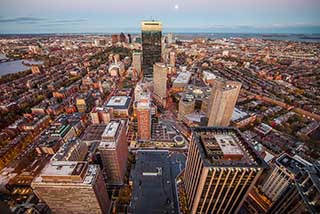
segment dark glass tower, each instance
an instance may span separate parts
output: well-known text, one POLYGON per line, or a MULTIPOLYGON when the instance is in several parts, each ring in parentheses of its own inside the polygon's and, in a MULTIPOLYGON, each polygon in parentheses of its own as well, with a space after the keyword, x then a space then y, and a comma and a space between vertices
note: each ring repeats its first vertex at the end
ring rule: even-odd
POLYGON ((161 62, 161 44, 162 30, 162 26, 161 22, 155 21, 144 21, 141 23, 142 37, 142 43, 143 61, 144 77, 152 78, 153 72, 152 73, 153 65, 154 64, 158 62, 161 62))

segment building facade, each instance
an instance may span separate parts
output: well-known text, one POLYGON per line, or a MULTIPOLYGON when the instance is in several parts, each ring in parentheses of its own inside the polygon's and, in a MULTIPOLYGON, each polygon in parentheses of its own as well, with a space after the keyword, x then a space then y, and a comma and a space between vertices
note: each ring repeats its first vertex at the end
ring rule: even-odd
POLYGON ((241 135, 237 129, 224 127, 223 128, 215 127, 198 127, 192 129, 192 139, 189 148, 186 166, 184 174, 184 178, 188 207, 192 214, 197 213, 238 213, 239 210, 247 195, 264 169, 267 165, 255 152, 241 135))
POLYGON ((195 100, 193 95, 189 94, 186 94, 180 99, 179 104, 179 109, 178 118, 179 120, 183 120, 186 115, 189 114, 193 113, 195 108, 195 100))
POLYGON ((98 147, 100 154, 103 166, 103 171, 106 178, 106 182, 111 185, 122 185, 124 177, 126 170, 128 155, 128 148, 126 134, 127 126, 127 122, 124 120, 111 120, 105 129, 103 133, 101 142, 98 147))
POLYGON ((136 109, 138 124, 138 139, 142 141, 147 141, 151 139, 151 104, 149 100, 147 99, 143 99, 145 100, 139 100, 137 103, 137 109, 136 109))
POLYGON ((142 53, 140 52, 134 52, 132 55, 132 65, 135 69, 137 71, 138 75, 140 75, 142 71, 142 53))
POLYGON ((267 212, 273 214, 280 213, 317 213, 320 209, 320 169, 319 164, 312 164, 297 156, 291 156, 287 154, 282 154, 277 160, 270 175, 262 187, 263 192, 272 202, 271 206, 267 212))
POLYGON ((153 73, 152 72, 153 65, 158 62, 161 62, 161 44, 162 30, 162 26, 161 22, 153 21, 145 21, 141 23, 142 44, 143 62, 144 72, 144 76, 147 77, 151 78, 153 73))
POLYGON ((232 117, 234 109, 241 87, 241 83, 233 81, 226 81, 216 80, 213 86, 209 100, 208 113, 208 126, 228 126, 232 117))
POLYGON ((155 100, 164 107, 166 106, 167 90, 167 75, 168 69, 165 64, 161 63, 157 63, 153 65, 153 72, 154 94, 153 92, 155 100))
POLYGON ((110 200, 98 165, 90 165, 86 162, 68 161, 53 161, 48 164, 37 178, 33 181, 31 185, 36 195, 49 206, 53 214, 85 214, 89 213, 102 214, 109 214, 110 200))

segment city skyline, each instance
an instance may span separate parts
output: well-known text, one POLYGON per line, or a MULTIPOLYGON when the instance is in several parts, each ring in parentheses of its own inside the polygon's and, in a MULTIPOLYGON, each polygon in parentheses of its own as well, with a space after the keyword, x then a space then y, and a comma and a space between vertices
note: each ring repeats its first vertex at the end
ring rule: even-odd
POLYGON ((320 2, 316 0, 297 0, 291 1, 287 0, 283 0, 279 2, 274 0, 268 1, 243 0, 235 3, 231 0, 223 1, 224 2, 203 0, 197 1, 166 0, 159 2, 150 2, 145 0, 129 1, 103 1, 99 0, 89 1, 84 0, 78 1, 46 1, 33 0, 20 2, 15 0, 11 1, 5 0, 2 3, 0 21, 0 34, 13 33, 110 33, 122 31, 135 33, 139 33, 139 24, 141 20, 146 20, 153 19, 162 21, 164 32, 188 32, 227 33, 320 33, 320 16, 318 12, 320 9, 320 2))
POLYGON ((320 57, 320 0, 238 0, 200 0, 124 1, 106 0, 42 0, 1 0, 0 13, 0 214, 38 213, 45 214, 121 214, 160 213, 183 214, 235 213, 248 214, 271 214, 275 213, 317 214, 320 209, 320 57))

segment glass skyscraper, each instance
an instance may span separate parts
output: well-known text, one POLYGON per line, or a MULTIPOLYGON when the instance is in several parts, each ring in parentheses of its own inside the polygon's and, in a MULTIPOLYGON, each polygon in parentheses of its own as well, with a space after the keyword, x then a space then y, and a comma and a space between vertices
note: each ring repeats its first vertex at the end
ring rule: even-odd
POLYGON ((161 22, 155 21, 144 21, 141 23, 142 37, 142 43, 143 61, 144 77, 147 77, 152 78, 153 72, 152 73, 153 65, 158 62, 161 62, 161 44, 162 30, 162 26, 161 22))

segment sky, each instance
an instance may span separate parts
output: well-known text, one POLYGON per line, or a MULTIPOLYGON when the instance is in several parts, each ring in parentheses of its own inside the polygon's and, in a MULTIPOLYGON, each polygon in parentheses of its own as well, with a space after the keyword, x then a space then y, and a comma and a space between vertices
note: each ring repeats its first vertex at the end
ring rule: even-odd
POLYGON ((140 32, 140 21, 153 19, 160 20, 163 24, 163 32, 210 32, 215 33, 219 32, 224 33, 320 33, 320 0, 0 0, 0 34, 13 33, 91 33, 140 32))

